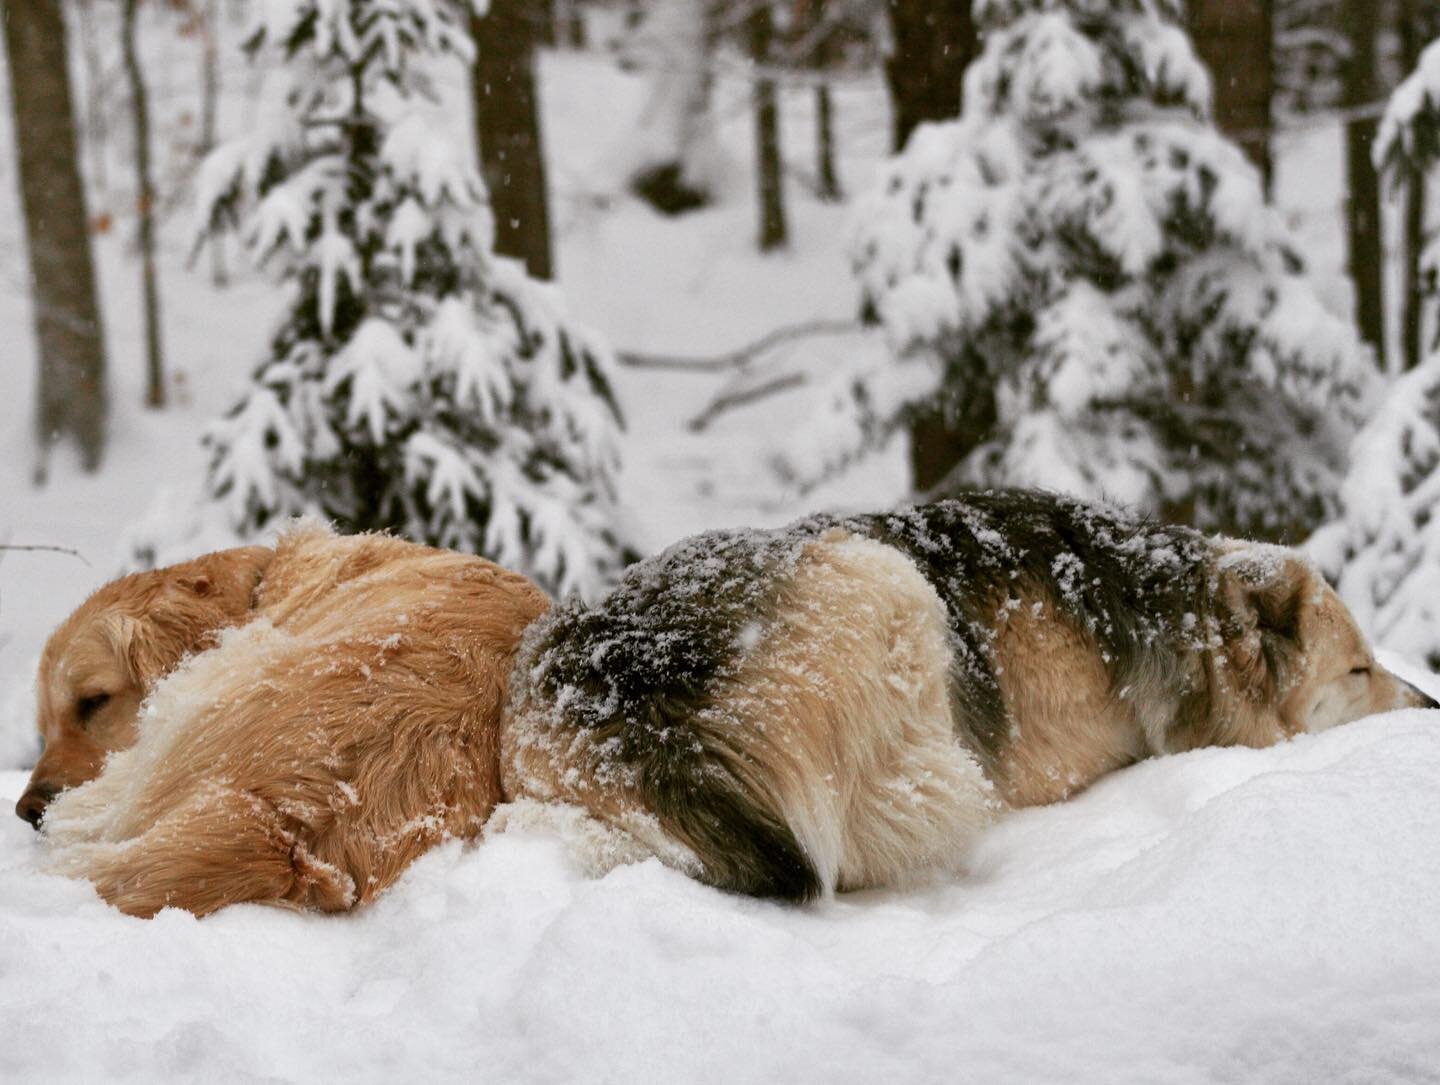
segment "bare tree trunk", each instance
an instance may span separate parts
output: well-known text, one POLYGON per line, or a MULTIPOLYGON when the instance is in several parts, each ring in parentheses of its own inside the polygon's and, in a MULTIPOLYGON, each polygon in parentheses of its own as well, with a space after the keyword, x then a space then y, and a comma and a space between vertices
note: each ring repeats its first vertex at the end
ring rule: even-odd
POLYGON ((1270 190, 1273 169, 1270 149, 1272 96, 1274 89, 1273 26, 1273 0, 1192 0, 1188 6, 1190 29, 1196 51, 1213 76, 1215 122, 1221 130, 1237 142, 1262 174, 1267 194, 1270 190))
POLYGON ((478 48, 472 76, 476 133, 482 170, 487 184, 496 225, 496 252, 523 259, 531 275, 548 280, 553 272, 545 167, 541 138, 535 68, 535 10, 524 0, 491 0, 488 15, 472 18, 471 29, 478 48))
POLYGON ((145 321, 146 371, 147 375, 145 405, 154 408, 164 407, 166 400, 160 322, 160 309, 155 252, 154 206, 155 198, 150 157, 150 124, 147 93, 139 60, 135 32, 135 21, 139 0, 123 0, 121 44, 122 54, 130 90, 134 128, 136 175, 136 200, 138 216, 138 238, 142 267, 142 289, 145 321))
MULTIPOLYGON (((1404 261, 1401 334, 1402 338, 1401 366, 1407 370, 1417 367, 1421 362, 1424 315, 1424 302, 1421 262, 1425 241, 1426 197, 1426 180, 1423 173, 1411 172, 1406 180, 1403 250, 1404 261)), ((1426 40, 1420 24, 1420 0, 1404 0, 1400 16, 1400 32, 1404 72, 1413 71, 1426 40)))
MULTIPOLYGON (((837 201, 843 197, 836 166, 832 95, 829 84, 823 81, 823 75, 832 61, 834 52, 831 42, 831 34, 822 27, 821 35, 814 47, 814 67, 822 77, 816 88, 817 176, 817 195, 823 201, 837 201)), ((811 0, 809 11, 814 25, 821 26, 827 18, 827 0, 811 0)))
POLYGON ((914 128, 922 122, 944 120, 959 116, 962 104, 964 71, 979 49, 971 4, 962 0, 886 0, 893 37, 893 54, 886 60, 885 68, 892 98, 892 146, 895 151, 902 149, 914 128))
MULTIPOLYGON (((1377 128, 1376 118, 1360 118, 1347 123, 1348 237, 1349 270, 1355 289, 1357 322, 1362 336, 1382 359, 1385 354, 1382 284, 1382 255, 1379 182, 1370 157, 1377 128)), ((1345 66, 1345 101, 1350 107, 1369 105, 1379 93, 1376 75, 1376 43, 1379 15, 1378 6, 1371 0, 1343 0, 1342 16, 1351 54, 1345 66)))
MULTIPOLYGON (((935 3, 931 0, 886 0, 893 40, 893 51, 884 64, 892 102, 892 148, 899 152, 920 123, 953 119, 963 111, 963 74, 980 49, 970 2, 935 3)), ((987 436, 994 420, 994 405, 992 400, 972 405, 971 418, 955 419, 938 406, 918 412, 909 427, 912 485, 917 493, 926 493, 940 485, 972 450, 987 436)))
MULTIPOLYGON (((773 79, 762 77, 755 79, 754 90, 757 177, 760 214, 759 245, 762 252, 786 245, 787 231, 783 200, 783 166, 781 152, 780 125, 776 89, 773 79)), ((767 1, 756 4, 746 18, 751 58, 758 67, 769 61, 774 32, 772 13, 767 1)))
POLYGON ((834 202, 841 199, 843 195, 836 165, 833 129, 833 111, 831 93, 828 84, 822 83, 816 88, 818 197, 822 200, 834 202))
POLYGON ((18 153, 20 190, 26 230, 39 367, 36 423, 40 454, 36 482, 44 481, 50 446, 64 434, 77 440, 85 469, 94 471, 103 459, 107 409, 103 336, 97 302, 84 193, 77 158, 76 130, 67 63, 67 38, 60 0, 3 0, 3 18, 18 153))
MULTIPOLYGON (((219 55, 220 16, 216 0, 205 0, 205 6, 200 16, 202 41, 202 71, 201 130, 198 150, 201 160, 216 147, 218 136, 218 106, 221 89, 219 55)), ((211 282, 217 286, 228 285, 228 271, 225 263, 224 234, 217 234, 209 239, 207 246, 211 260, 211 282)))

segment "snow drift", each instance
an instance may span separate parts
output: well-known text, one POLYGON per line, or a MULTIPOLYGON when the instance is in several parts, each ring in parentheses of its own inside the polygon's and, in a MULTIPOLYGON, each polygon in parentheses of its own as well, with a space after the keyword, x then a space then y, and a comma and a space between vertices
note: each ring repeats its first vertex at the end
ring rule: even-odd
MULTIPOLYGON (((0 819, 0 1077, 379 1081, 397 1073, 489 1080, 869 1081, 901 1073, 907 1080, 1278 1081, 1423 1079, 1433 1075, 1440 1031, 1440 712, 1391 713, 1266 750, 1213 749, 1147 762, 1107 778, 1075 801, 1015 814, 982 837, 964 878, 920 891, 855 894, 801 909, 724 895, 650 861, 590 880, 568 859, 565 841, 533 831, 502 833, 478 846, 446 845, 426 857, 374 907, 341 919, 238 906, 202 922, 171 910, 146 923, 106 908, 85 884, 37 874, 38 840, 19 819, 0 819)), ((0 773, 0 796, 13 801, 25 777, 0 773)))

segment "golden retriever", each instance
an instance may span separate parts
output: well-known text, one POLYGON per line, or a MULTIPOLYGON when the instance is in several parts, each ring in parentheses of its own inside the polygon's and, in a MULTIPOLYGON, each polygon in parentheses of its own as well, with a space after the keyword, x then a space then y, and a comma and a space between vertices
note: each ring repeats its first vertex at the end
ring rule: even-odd
POLYGON ((548 607, 548 598, 530 581, 480 558, 431 549, 383 536, 337 537, 323 528, 299 526, 273 547, 223 551, 180 566, 129 576, 101 589, 55 632, 45 650, 39 676, 39 726, 47 746, 16 812, 45 830, 52 869, 89 878, 104 898, 130 914, 148 916, 169 905, 203 915, 232 902, 256 901, 333 911, 355 907, 382 892, 416 856, 444 836, 474 836, 499 799, 498 724, 511 663, 523 629, 548 607))

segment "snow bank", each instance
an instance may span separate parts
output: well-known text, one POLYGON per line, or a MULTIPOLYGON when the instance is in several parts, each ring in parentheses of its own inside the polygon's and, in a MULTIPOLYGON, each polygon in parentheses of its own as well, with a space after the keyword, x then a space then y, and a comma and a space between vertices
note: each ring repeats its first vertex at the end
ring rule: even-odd
MULTIPOLYGON (((17 818, 0 821, 0 1079, 155 1078, 377 1081, 397 1075, 534 1081, 870 1081, 901 1073, 906 1080, 1278 1081, 1422 1079, 1433 1074, 1440 1039, 1440 714, 1407 710, 1265 750, 1208 750, 1146 763, 1111 777, 1070 803, 1018 813, 981 838, 966 879, 919 892, 855 894, 802 910, 723 895, 649 861, 591 881, 570 864, 557 838, 511 831, 474 848, 452 843, 430 854, 369 911, 339 919, 237 906, 203 922, 170 911, 147 923, 108 910, 85 885, 36 873, 36 838, 17 818)), ((24 776, 0 773, 0 796, 13 800, 24 776)))

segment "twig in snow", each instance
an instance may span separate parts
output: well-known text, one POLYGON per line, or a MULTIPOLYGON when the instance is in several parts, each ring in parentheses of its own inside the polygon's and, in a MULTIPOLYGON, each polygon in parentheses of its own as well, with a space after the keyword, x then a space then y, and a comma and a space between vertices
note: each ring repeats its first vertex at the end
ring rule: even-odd
POLYGON ((667 370, 687 372, 713 372, 744 368, 758 357, 787 342, 815 336, 844 334, 862 329, 862 325, 853 320, 817 319, 775 329, 749 344, 728 353, 704 358, 631 352, 621 352, 616 356, 620 364, 629 368, 667 370))
POLYGON ((720 415, 730 410, 805 384, 807 379, 804 373, 790 372, 757 385, 715 398, 698 414, 687 421, 686 428, 693 433, 703 432, 720 415))

